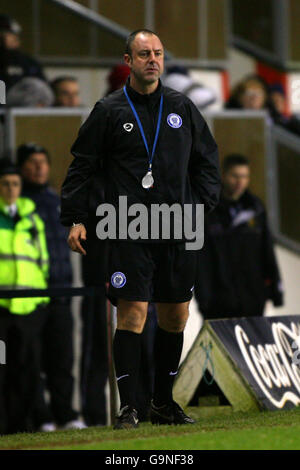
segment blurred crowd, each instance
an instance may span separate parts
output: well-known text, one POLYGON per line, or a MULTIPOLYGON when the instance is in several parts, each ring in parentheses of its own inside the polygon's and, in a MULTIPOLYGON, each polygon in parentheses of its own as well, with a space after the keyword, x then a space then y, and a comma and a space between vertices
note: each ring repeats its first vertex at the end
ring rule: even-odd
MULTIPOLYGON (((51 81, 47 80, 41 64, 35 59, 22 51, 21 35, 22 27, 12 18, 6 15, 0 15, 0 79, 6 83, 7 93, 7 105, 11 107, 79 107, 84 105, 81 100, 81 93, 78 78, 71 76, 59 76, 51 81)), ((269 121, 283 127, 289 131, 300 135, 300 121, 296 115, 290 115, 287 111, 287 99, 286 92, 280 82, 269 84, 259 75, 249 75, 235 85, 228 100, 224 105, 224 109, 253 110, 263 110, 268 113, 269 121)), ((217 98, 215 90, 198 82, 191 77, 187 68, 181 65, 167 67, 166 72, 162 79, 164 85, 186 94, 200 110, 208 109, 211 105, 215 103, 217 98)), ((111 70, 107 78, 107 88, 106 95, 122 87, 125 83, 129 73, 128 67, 124 64, 119 64, 111 70)))
MULTIPOLYGON (((74 359, 72 302, 68 296, 13 298, 0 299, 0 338, 7 346, 7 364, 0 364, 0 434, 27 431, 52 431, 56 429, 81 429, 87 426, 104 426, 107 422, 106 385, 108 378, 108 357, 106 303, 106 264, 108 245, 98 240, 93 230, 88 228, 87 255, 81 260, 82 278, 85 286, 96 286, 96 296, 82 298, 81 306, 80 411, 73 408, 74 379, 72 373, 74 359)), ((265 208, 261 200, 249 190, 251 175, 251 155, 232 154, 225 157, 222 169, 223 188, 219 206, 205 220, 205 247, 200 251, 195 292, 195 299, 204 318, 221 318, 263 315, 267 299, 277 306, 283 305, 283 289, 265 208)), ((16 162, 8 157, 0 158, 0 289, 24 289, 67 288, 72 286, 72 271, 66 231, 59 221, 60 197, 49 184, 51 172, 51 156, 40 142, 26 142, 16 149, 16 162)), ((46 78, 41 65, 21 50, 21 26, 14 20, 5 15, 0 15, 0 78, 7 84, 7 105, 14 107, 78 107, 83 106, 78 78, 71 76, 60 76, 49 82, 46 78)), ((266 110, 271 121, 293 132, 300 133, 297 117, 286 115, 286 98, 284 90, 278 82, 269 87, 259 76, 249 76, 236 85, 225 105, 225 109, 266 110)), ((147 419, 153 381, 152 345, 156 323, 155 305, 150 305, 148 318, 143 335, 143 365, 139 380, 138 402, 140 420, 147 419)), ((215 91, 195 81, 184 66, 171 66, 167 70, 162 83, 187 95, 201 111, 217 101, 215 91)), ((125 84, 129 74, 128 66, 120 64, 112 69, 107 78, 107 94, 114 92, 125 84)), ((90 190, 98 205, 104 198, 100 185, 90 190)))

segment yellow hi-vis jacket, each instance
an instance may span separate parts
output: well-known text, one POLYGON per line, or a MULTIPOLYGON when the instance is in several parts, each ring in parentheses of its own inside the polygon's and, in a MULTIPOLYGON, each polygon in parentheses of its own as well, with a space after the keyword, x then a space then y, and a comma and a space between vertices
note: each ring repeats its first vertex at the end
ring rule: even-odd
POLYGON ((35 211, 35 205, 32 200, 25 198, 18 198, 16 202, 17 210, 16 222, 7 214, 4 200, 0 196, 0 306, 7 309, 13 314, 18 314, 22 315, 32 313, 40 303, 48 303, 50 299, 46 297, 42 297, 1 299, 1 289, 18 289, 47 288, 47 279, 49 267, 49 260, 46 242, 44 223, 35 211))

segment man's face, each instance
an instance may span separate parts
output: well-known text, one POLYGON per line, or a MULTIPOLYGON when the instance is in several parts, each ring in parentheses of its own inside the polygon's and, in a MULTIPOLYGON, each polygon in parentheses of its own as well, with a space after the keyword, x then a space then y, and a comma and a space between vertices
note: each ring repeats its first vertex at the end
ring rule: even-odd
POLYGON ((248 87, 247 87, 243 94, 241 98, 241 103, 243 108, 248 109, 259 110, 265 107, 266 95, 264 90, 263 88, 259 86, 252 85, 248 87))
POLYGON ((1 33, 1 35, 3 43, 5 49, 18 49, 20 46, 20 39, 18 35, 11 32, 6 31, 6 32, 1 33))
POLYGON ((273 92, 272 92, 270 96, 273 103, 277 111, 281 114, 283 114, 285 110, 286 101, 284 96, 282 93, 275 91, 273 92))
POLYGON ((131 71, 137 81, 144 85, 153 83, 158 80, 163 72, 164 66, 164 52, 162 44, 159 38, 155 35, 139 33, 135 38, 131 45, 132 55, 125 54, 124 59, 128 66, 130 67, 131 71))
POLYGON ((32 153, 29 157, 25 162, 22 167, 22 175, 25 180, 31 183, 38 184, 44 184, 48 182, 49 176, 50 168, 47 157, 44 153, 32 153))
POLYGON ((235 165, 226 171, 223 175, 223 182, 225 190, 227 194, 234 198, 239 198, 245 191, 248 188, 250 180, 250 170, 248 165, 235 165))
POLYGON ((58 84, 56 90, 56 105, 64 107, 77 107, 81 105, 80 92, 79 87, 79 83, 76 81, 71 81, 67 80, 58 84))
POLYGON ((13 175, 5 175, 1 177, 0 178, 0 195, 8 206, 15 203, 21 192, 21 180, 20 176, 16 174, 11 174, 13 175))

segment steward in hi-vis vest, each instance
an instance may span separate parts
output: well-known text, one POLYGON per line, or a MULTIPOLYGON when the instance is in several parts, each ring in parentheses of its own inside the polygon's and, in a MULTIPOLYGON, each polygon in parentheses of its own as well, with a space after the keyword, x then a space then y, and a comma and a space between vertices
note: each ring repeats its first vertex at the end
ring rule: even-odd
POLYGON ((0 367, 0 434, 8 433, 25 432, 32 430, 35 401, 40 385, 40 347, 41 335, 45 316, 43 307, 48 301, 48 297, 13 298, 9 299, 1 298, 1 290, 38 289, 47 289, 48 255, 44 230, 44 224, 35 211, 35 204, 29 199, 20 197, 22 183, 18 169, 8 160, 1 158, 0 163, 0 339, 5 345, 7 353, 6 365, 0 367))
MULTIPOLYGON (((46 288, 47 284, 46 280, 49 267, 48 257, 44 229, 44 224, 40 217, 34 212, 35 208, 35 204, 30 199, 24 198, 18 198, 15 204, 15 215, 9 215, 8 207, 0 196, 0 236, 1 240, 0 249, 0 289, 7 289, 14 288, 18 289, 35 288, 46 288)), ((47 298, 35 297, 33 298, 26 298, 0 299, 0 306, 7 308, 12 314, 27 314, 32 312, 40 303, 50 301, 47 298)))
POLYGON ((6 299, 1 297, 1 289, 46 289, 49 266, 48 254, 45 235, 44 223, 35 211, 35 205, 32 200, 20 197, 21 187, 21 181, 18 171, 10 161, 2 158, 0 172, 0 288, 0 308, 7 309, 11 314, 25 315, 31 313, 42 303, 46 303, 50 300, 45 297, 19 298, 6 299))

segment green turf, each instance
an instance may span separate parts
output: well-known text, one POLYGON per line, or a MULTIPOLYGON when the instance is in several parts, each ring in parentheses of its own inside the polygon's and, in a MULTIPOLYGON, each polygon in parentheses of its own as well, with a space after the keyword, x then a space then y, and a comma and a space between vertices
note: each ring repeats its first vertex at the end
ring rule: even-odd
POLYGON ((229 415, 210 417, 199 419, 197 424, 192 426, 152 426, 148 424, 142 424, 138 429, 113 431, 111 427, 99 428, 90 428, 79 431, 59 431, 51 433, 20 434, 0 437, 0 449, 80 449, 129 450, 145 449, 150 450, 161 450, 228 449, 268 449, 272 450, 291 449, 300 449, 300 407, 289 411, 238 413, 229 415))

